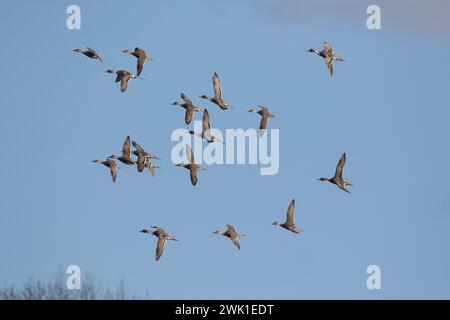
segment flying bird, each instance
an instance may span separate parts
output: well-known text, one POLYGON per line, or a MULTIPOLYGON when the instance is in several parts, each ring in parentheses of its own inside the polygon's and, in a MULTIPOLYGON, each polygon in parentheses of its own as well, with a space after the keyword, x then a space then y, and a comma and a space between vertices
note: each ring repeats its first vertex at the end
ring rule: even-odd
POLYGON ((182 163, 176 164, 176 166, 183 167, 189 170, 190 172, 190 177, 192 185, 196 185, 198 178, 198 172, 205 170, 207 170, 195 163, 195 160, 194 155, 189 145, 186 145, 186 152, 188 160, 189 163, 187 164, 182 163))
POLYGON ((345 62, 345 61, 341 56, 334 54, 333 50, 331 46, 328 42, 324 41, 324 47, 322 51, 318 51, 317 49, 312 48, 306 51, 310 52, 315 53, 323 58, 327 66, 328 70, 331 76, 333 73, 333 61, 340 61, 345 62))
POLYGON ((185 120, 186 126, 190 124, 192 120, 194 111, 197 112, 201 111, 201 109, 193 104, 189 97, 183 93, 181 93, 181 97, 184 102, 183 103, 176 101, 172 103, 172 105, 179 106, 185 109, 186 110, 185 115, 185 120))
POLYGON ((196 133, 193 131, 189 131, 190 135, 195 135, 205 140, 210 143, 215 142, 220 142, 226 144, 218 138, 212 135, 210 131, 211 129, 210 119, 209 114, 207 109, 204 109, 203 113, 202 122, 202 133, 196 133))
POLYGON ((113 70, 109 69, 104 72, 116 74, 117 76, 114 83, 121 82, 121 92, 125 92, 127 88, 129 80, 137 78, 135 75, 130 72, 126 70, 113 70))
POLYGON ((78 48, 73 50, 74 51, 83 54, 88 57, 93 59, 97 59, 101 62, 103 63, 103 61, 99 54, 97 54, 97 53, 94 49, 87 47, 87 50, 83 50, 78 48))
POLYGON ((144 150, 137 142, 133 140, 132 144, 135 149, 132 153, 137 156, 137 160, 136 163, 138 172, 142 172, 143 171, 146 166, 154 177, 154 169, 159 167, 150 162, 151 159, 160 159, 153 154, 152 154, 144 150))
POLYGON ((118 166, 115 161, 108 157, 106 161, 100 160, 95 160, 91 161, 94 163, 98 163, 102 164, 110 169, 110 173, 112 178, 113 183, 115 182, 117 175, 117 169, 118 169, 122 168, 118 166))
POLYGON ((317 180, 323 181, 327 181, 336 185, 341 189, 349 193, 352 193, 345 188, 348 186, 354 186, 348 181, 343 179, 342 176, 346 160, 346 155, 344 152, 337 165, 334 177, 330 178, 326 178, 322 177, 317 180))
POLYGON ((244 235, 246 234, 241 234, 235 230, 234 226, 229 224, 227 224, 227 229, 226 231, 222 231, 220 230, 214 231, 215 234, 219 234, 224 236, 230 238, 230 239, 236 247, 240 250, 240 245, 238 239, 238 238, 246 236, 244 235))
POLYGON ((213 84, 214 92, 214 97, 210 97, 205 95, 201 95, 200 98, 206 99, 214 103, 219 106, 222 110, 226 110, 233 107, 229 105, 226 101, 222 99, 222 92, 221 87, 220 80, 217 73, 214 73, 212 80, 213 84))
POLYGON ((280 224, 278 221, 273 222, 272 225, 276 225, 284 228, 292 232, 296 233, 300 233, 302 230, 298 228, 295 224, 294 220, 295 200, 294 198, 290 203, 287 212, 286 218, 286 222, 280 224))
POLYGON ((129 49, 122 50, 123 53, 127 53, 132 55, 137 58, 137 77, 138 75, 138 78, 141 73, 142 72, 144 63, 148 61, 152 61, 151 57, 146 54, 144 50, 137 47, 136 47, 134 51, 128 50, 129 49))
POLYGON ((272 114, 271 114, 267 108, 259 105, 258 104, 259 110, 253 109, 248 110, 248 112, 255 113, 259 114, 261 117, 261 119, 259 127, 260 132, 259 134, 261 138, 264 134, 267 128, 267 125, 269 118, 273 118, 276 116, 272 114))
POLYGON ((158 239, 156 249, 155 259, 158 261, 162 255, 164 250, 165 245, 167 240, 178 241, 173 235, 170 235, 165 232, 164 229, 160 228, 161 227, 152 226, 151 228, 155 229, 156 230, 143 229, 138 232, 155 235, 158 239))
POLYGON ((129 136, 127 136, 124 142, 122 150, 122 155, 118 157, 116 155, 112 155, 108 158, 115 159, 116 159, 127 165, 133 165, 136 163, 135 162, 131 157, 131 147, 130 149, 131 144, 131 140, 129 136))

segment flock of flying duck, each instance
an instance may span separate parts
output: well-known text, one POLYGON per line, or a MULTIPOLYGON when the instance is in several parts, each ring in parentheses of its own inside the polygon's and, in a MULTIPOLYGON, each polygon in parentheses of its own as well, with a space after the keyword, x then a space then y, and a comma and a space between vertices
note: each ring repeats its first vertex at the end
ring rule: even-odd
MULTIPOLYGON (((159 167, 153 163, 151 159, 160 160, 156 155, 148 152, 128 136, 123 144, 121 156, 112 155, 103 160, 95 160, 91 162, 103 164, 110 170, 112 181, 116 182, 117 170, 122 168, 113 160, 117 160, 126 165, 136 165, 138 172, 143 172, 146 167, 154 177, 154 170, 159 167), (137 159, 131 158, 132 153, 137 159), (132 145, 134 150, 130 151, 132 145)), ((180 95, 183 102, 175 101, 172 105, 182 107, 185 111, 185 124, 189 125, 193 118, 194 113, 203 111, 202 124, 202 132, 187 131, 191 134, 199 137, 209 143, 217 142, 225 143, 210 134, 210 117, 207 109, 203 110, 194 104, 186 94, 182 93, 180 95)), ((144 63, 152 61, 151 57, 146 54, 144 50, 137 47, 133 51, 126 49, 121 52, 133 55, 137 59, 136 74, 125 70, 115 70, 109 69, 104 72, 117 74, 115 82, 121 82, 121 92, 126 92, 129 80, 138 78, 143 70, 144 63)), ((173 235, 167 233, 161 227, 153 226, 149 229, 143 229, 138 232, 154 235, 158 238, 155 257, 158 262, 163 252, 167 240, 178 241, 173 235)), ((334 184, 344 191, 350 193, 347 187, 353 185, 342 177, 347 155, 343 153, 337 165, 334 176, 330 178, 321 177, 318 180, 334 184)), ((223 99, 220 81, 218 74, 214 73, 212 80, 214 92, 214 96, 201 95, 199 98, 205 99, 215 104, 222 110, 235 109, 223 99)), ((312 48, 306 51, 315 53, 324 59, 330 75, 333 75, 333 61, 344 61, 341 56, 334 54, 333 50, 329 43, 324 42, 324 47, 322 51, 312 48)), ((198 172, 205 170, 195 162, 194 155, 190 147, 185 145, 188 164, 180 163, 175 165, 190 170, 190 178, 192 185, 196 186, 198 179, 198 172)), ((295 225, 294 213, 295 207, 295 199, 293 199, 288 206, 285 223, 276 221, 272 223, 296 234, 301 233, 301 229, 295 225)), ((264 136, 269 119, 276 117, 265 107, 259 105, 257 109, 251 109, 247 111, 258 114, 262 117, 259 125, 260 137, 264 136)), ((239 250, 240 244, 238 239, 246 235, 237 232, 233 225, 227 223, 225 231, 218 230, 213 233, 228 237, 239 250)), ((93 49, 88 47, 86 50, 78 49, 73 50, 92 59, 96 59, 103 63, 101 56, 93 49)))

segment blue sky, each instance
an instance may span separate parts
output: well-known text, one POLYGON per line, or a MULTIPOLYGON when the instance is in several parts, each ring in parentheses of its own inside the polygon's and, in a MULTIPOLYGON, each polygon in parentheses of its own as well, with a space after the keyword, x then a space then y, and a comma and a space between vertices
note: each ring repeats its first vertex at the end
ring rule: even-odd
POLYGON ((0 51, 2 64, 0 133, 3 138, 0 172, 0 280, 19 283, 30 276, 50 280, 57 271, 75 263, 108 287, 123 278, 131 290, 154 299, 311 299, 450 298, 450 232, 450 181, 448 58, 450 51, 447 2, 378 2, 382 11, 382 30, 370 31, 366 27, 368 1, 351 1, 331 12, 324 1, 313 2, 297 1, 88 1, 7 1, 0 2, 0 33, 4 50, 0 51), (188 171, 174 167, 170 160, 172 130, 185 127, 183 111, 169 105, 184 91, 200 106, 208 108, 214 128, 254 128, 260 119, 244 111, 259 104, 267 105, 276 116, 268 125, 280 130, 280 170, 276 176, 261 176, 256 165, 209 165, 195 188, 190 185, 188 171), (154 179, 129 167, 119 172, 116 183, 112 184, 107 169, 90 161, 118 152, 127 134, 163 159, 154 179), (133 81, 122 95, 112 76, 103 72, 108 68, 135 70, 135 59, 119 51, 137 46, 144 48, 155 61, 145 65, 141 81, 133 81), (154 260, 155 237, 136 233, 142 228, 158 224, 181 240, 177 243, 169 243, 159 263, 154 260), (332 175, 341 153, 348 153, 344 174, 355 186, 351 195, 315 179, 332 175), (304 51, 311 47, 320 48, 326 39, 348 62, 337 64, 332 78, 320 58, 304 51), (224 111, 196 96, 212 93, 211 76, 215 71, 221 76, 224 97, 239 110, 224 111), (290 199, 296 198, 296 221, 304 232, 297 236, 271 224, 275 219, 283 219, 290 199), (211 233, 229 222, 246 235, 238 252, 227 239, 211 233), (382 267, 382 290, 366 289, 366 267, 374 263, 382 267), (81 30, 66 29, 66 7, 73 3, 81 6, 81 30), (93 47, 103 56, 104 64, 72 52, 76 47, 93 47))

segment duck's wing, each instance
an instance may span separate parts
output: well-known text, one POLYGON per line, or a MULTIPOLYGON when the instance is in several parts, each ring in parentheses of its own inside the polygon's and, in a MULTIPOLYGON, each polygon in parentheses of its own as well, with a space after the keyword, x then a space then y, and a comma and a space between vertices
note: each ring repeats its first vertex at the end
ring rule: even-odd
POLYGON ((95 50, 89 47, 87 47, 87 51, 92 53, 93 54, 97 55, 95 54, 97 54, 95 50))
POLYGON ((195 168, 191 167, 190 170, 190 177, 192 185, 196 186, 195 185, 197 184, 198 178, 197 170, 195 168))
POLYGON ((217 99, 221 99, 221 87, 220 80, 217 74, 218 73, 214 73, 213 78, 212 78, 214 90, 215 98, 217 99))
POLYGON ((269 119, 269 115, 268 113, 264 113, 261 117, 261 119, 259 129, 263 130, 264 128, 264 131, 267 127, 267 124, 269 119))
POLYGON ((294 225, 294 217, 295 203, 295 199, 293 199, 290 203, 287 211, 286 224, 294 225))
POLYGON ((156 249, 156 253, 155 257, 157 261, 159 260, 163 253, 166 241, 165 237, 163 236, 158 236, 158 240, 156 249))
POLYGON ((124 156, 131 157, 131 150, 130 152, 131 141, 130 136, 127 136, 125 140, 123 145, 122 152, 124 156))
POLYGON ((143 66, 146 60, 145 59, 145 54, 144 57, 141 57, 137 59, 137 74, 138 78, 141 73, 143 69, 143 66))
POLYGON ((209 132, 211 126, 210 123, 210 119, 209 114, 206 108, 203 113, 202 124, 203 133, 208 132, 209 132))
POLYGON ((105 162, 110 171, 110 172, 113 182, 115 182, 117 175, 117 166, 113 159, 109 159, 105 162))
POLYGON ((193 117, 193 111, 194 113, 193 109, 188 107, 187 109, 186 107, 185 118, 185 122, 188 126, 191 122, 193 117))
POLYGON ((346 159, 346 155, 344 152, 340 159, 337 165, 335 175, 336 178, 342 178, 343 170, 345 165, 346 159))
POLYGON ((135 141, 133 139, 132 143, 133 147, 137 150, 143 152, 145 152, 143 148, 135 141))
POLYGON ((128 82, 130 79, 131 78, 130 75, 126 75, 122 77, 121 82, 121 92, 125 92, 125 91, 127 88, 128 82))
POLYGON ((263 115, 260 122, 259 131, 259 136, 261 137, 265 134, 269 117, 268 115, 263 115))
POLYGON ((324 53, 326 53, 330 54, 334 51, 333 50, 331 46, 328 42, 324 42, 324 50, 323 48, 324 53))
POLYGON ((117 175, 117 171, 116 169, 112 170, 114 169, 110 169, 110 173, 112 178, 112 181, 115 182, 117 175))
POLYGON ((195 164, 195 160, 194 155, 191 148, 190 149, 189 145, 186 145, 186 153, 189 164, 195 164))
POLYGON ((240 250, 240 246, 237 236, 233 236, 230 238, 233 243, 238 249, 239 250, 240 250))
POLYGON ((332 74, 333 76, 333 69, 332 58, 330 57, 326 57, 328 58, 324 58, 326 59, 324 60, 327 66, 328 70, 331 76, 332 74))
POLYGON ((146 163, 146 159, 145 158, 142 154, 143 153, 139 153, 138 156, 138 160, 137 158, 136 164, 138 172, 142 172, 144 169, 146 163))
POLYGON ((231 235, 235 234, 237 233, 233 225, 227 224, 227 226, 226 224, 227 228, 226 232, 230 234, 231 235))
POLYGON ((180 95, 183 101, 189 105, 192 105, 193 104, 191 100, 190 100, 188 96, 183 93, 180 94, 180 95))

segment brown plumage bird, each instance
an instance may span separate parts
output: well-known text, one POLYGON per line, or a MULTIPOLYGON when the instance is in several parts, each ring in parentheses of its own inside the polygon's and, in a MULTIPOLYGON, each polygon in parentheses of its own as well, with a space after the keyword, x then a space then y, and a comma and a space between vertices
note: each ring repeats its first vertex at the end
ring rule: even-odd
POLYGON ((203 113, 202 122, 202 133, 196 133, 193 131, 189 131, 190 134, 195 135, 205 140, 210 143, 215 142, 220 142, 226 144, 218 138, 212 135, 211 132, 211 127, 209 114, 207 109, 204 109, 203 113))
POLYGON ((155 235, 158 239, 156 249, 155 257, 156 261, 158 261, 162 255, 164 250, 165 246, 167 240, 178 241, 173 235, 170 235, 165 232, 164 229, 163 229, 159 227, 154 226, 150 227, 155 229, 156 230, 143 229, 138 232, 155 235))
POLYGON ((150 162, 151 159, 160 159, 153 154, 152 154, 144 150, 137 142, 133 140, 132 144, 135 149, 132 153, 137 156, 137 160, 136 163, 138 172, 142 172, 146 166, 152 175, 153 177, 154 175, 154 169, 159 167, 150 162))
POLYGON ((229 238, 238 249, 240 250, 240 245, 238 239, 238 238, 246 236, 244 235, 246 234, 242 234, 236 231, 233 225, 227 224, 227 229, 226 231, 222 231, 220 230, 214 231, 215 234, 219 234, 229 238))
POLYGON ((127 88, 129 80, 137 78, 135 75, 130 72, 126 70, 115 70, 109 69, 104 72, 116 74, 117 76, 115 80, 116 84, 117 82, 121 82, 121 92, 125 92, 127 88))
POLYGON ((214 73, 212 80, 213 84, 214 92, 214 97, 210 97, 205 95, 201 95, 200 98, 206 99, 214 103, 219 106, 222 110, 226 110, 233 107, 228 104, 222 97, 222 92, 221 87, 220 80, 217 73, 214 73))
POLYGON ((176 164, 176 166, 183 167, 189 170, 190 172, 190 177, 192 185, 196 186, 198 179, 198 172, 205 170, 207 170, 195 163, 195 160, 194 155, 189 145, 186 145, 186 152, 188 160, 189 163, 187 164, 182 163, 176 164))
POLYGON ((78 48, 73 50, 74 51, 83 54, 88 57, 94 59, 96 59, 103 63, 103 61, 99 54, 93 49, 88 47, 87 46, 87 50, 83 50, 78 48))
POLYGON ((333 73, 333 64, 332 66, 333 61, 340 61, 345 62, 345 61, 341 56, 334 54, 333 50, 331 46, 328 42, 324 41, 324 47, 322 51, 318 51, 317 49, 312 48, 306 51, 310 52, 315 53, 323 58, 327 66, 328 70, 331 76, 333 73))
POLYGON ((110 173, 112 178, 113 183, 115 182, 117 175, 117 169, 121 169, 120 168, 116 163, 115 161, 108 157, 106 161, 100 160, 95 160, 91 161, 94 163, 98 163, 102 164, 110 169, 110 173))
POLYGON ((323 181, 327 181, 336 185, 345 192, 352 193, 345 188, 348 186, 353 186, 350 182, 342 178, 343 170, 345 165, 346 159, 346 155, 344 152, 338 163, 336 168, 335 175, 331 178, 326 178, 322 177, 317 180, 323 181))
POLYGON ((267 108, 259 105, 258 104, 259 110, 253 109, 248 110, 248 112, 255 113, 259 114, 261 117, 261 119, 259 127, 259 134, 261 138, 264 134, 267 128, 267 125, 269 118, 273 118, 276 116, 272 114, 271 114, 267 108))
POLYGON ((286 220, 285 222, 280 224, 277 220, 271 224, 276 225, 277 225, 295 233, 300 233, 302 230, 298 228, 295 224, 294 217, 295 203, 295 199, 293 199, 289 204, 286 216, 286 220))
POLYGON ((115 159, 116 159, 127 165, 133 165, 136 163, 135 162, 131 157, 131 140, 129 136, 127 136, 124 142, 122 150, 122 155, 118 157, 116 155, 112 155, 108 158, 115 159))
POLYGON ((189 97, 183 93, 181 93, 181 98, 185 102, 181 103, 177 101, 173 102, 172 105, 179 106, 185 109, 185 122, 187 126, 191 123, 193 117, 193 113, 201 111, 201 109, 193 104, 189 97))
POLYGON ((133 51, 126 49, 121 52, 126 53, 127 53, 132 55, 137 58, 137 77, 138 75, 138 78, 141 73, 142 72, 144 63, 148 61, 152 61, 151 57, 146 54, 144 50, 137 47, 136 47, 134 51, 133 51))

